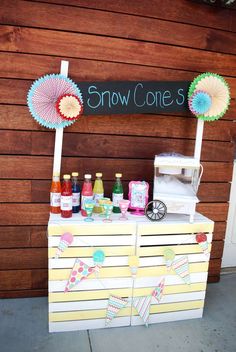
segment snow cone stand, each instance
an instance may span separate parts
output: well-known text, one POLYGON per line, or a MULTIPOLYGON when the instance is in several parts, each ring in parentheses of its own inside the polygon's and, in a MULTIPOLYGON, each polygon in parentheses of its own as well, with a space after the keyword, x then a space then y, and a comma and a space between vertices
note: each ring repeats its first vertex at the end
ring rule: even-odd
POLYGON ((197 193, 203 171, 200 161, 204 121, 216 120, 225 114, 230 100, 229 89, 223 78, 217 74, 207 73, 199 75, 192 83, 188 82, 98 82, 94 84, 81 81, 78 85, 68 78, 68 61, 62 61, 60 74, 47 75, 34 82, 28 94, 28 106, 33 117, 43 126, 56 129, 53 174, 60 174, 63 133, 63 129, 76 121, 81 114, 150 113, 159 113, 164 107, 166 111, 182 111, 188 107, 197 118, 197 126, 194 156, 185 156, 164 151, 161 155, 154 156, 154 186, 153 199, 148 203, 148 184, 144 181, 130 181, 129 203, 131 211, 126 214, 125 203, 121 203, 122 214, 110 214, 106 220, 100 214, 87 214, 90 221, 79 213, 65 219, 59 214, 50 214, 48 226, 48 268, 49 332, 56 332, 136 325, 142 325, 202 317, 204 304, 214 222, 194 211, 198 202, 197 193))

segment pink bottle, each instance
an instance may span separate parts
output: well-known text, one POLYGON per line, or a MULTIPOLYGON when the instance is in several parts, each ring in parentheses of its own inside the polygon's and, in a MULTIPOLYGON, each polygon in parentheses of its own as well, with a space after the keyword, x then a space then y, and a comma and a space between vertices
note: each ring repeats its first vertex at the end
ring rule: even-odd
POLYGON ((86 217, 87 215, 87 213, 85 209, 84 204, 86 201, 87 200, 93 200, 93 192, 92 188, 91 175, 89 174, 85 174, 84 177, 84 181, 81 194, 81 215, 86 217))

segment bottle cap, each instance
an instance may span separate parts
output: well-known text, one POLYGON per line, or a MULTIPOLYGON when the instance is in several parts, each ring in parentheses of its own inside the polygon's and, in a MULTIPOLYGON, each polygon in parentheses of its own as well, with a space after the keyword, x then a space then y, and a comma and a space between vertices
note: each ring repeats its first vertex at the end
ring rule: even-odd
POLYGON ((64 174, 66 175, 63 175, 63 179, 68 180, 72 177, 68 174, 64 174))
POLYGON ((79 175, 79 173, 77 172, 72 172, 72 177, 78 177, 79 175))
POLYGON ((122 173, 117 173, 116 172, 115 177, 120 178, 122 177, 122 173))
POLYGON ((96 172, 96 177, 102 177, 102 173, 98 172, 97 174, 96 172))
POLYGON ((84 178, 89 179, 91 179, 91 174, 86 174, 85 173, 84 178))

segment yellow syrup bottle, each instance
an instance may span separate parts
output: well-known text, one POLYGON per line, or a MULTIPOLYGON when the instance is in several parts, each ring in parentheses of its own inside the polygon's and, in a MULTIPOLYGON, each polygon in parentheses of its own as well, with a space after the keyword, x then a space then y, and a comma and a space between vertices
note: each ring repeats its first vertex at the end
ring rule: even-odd
POLYGON ((99 199, 103 198, 104 196, 104 190, 102 178, 102 173, 98 172, 100 173, 96 173, 96 178, 93 189, 93 195, 95 203, 94 209, 93 212, 96 213, 100 213, 102 212, 102 208, 99 204, 99 199))

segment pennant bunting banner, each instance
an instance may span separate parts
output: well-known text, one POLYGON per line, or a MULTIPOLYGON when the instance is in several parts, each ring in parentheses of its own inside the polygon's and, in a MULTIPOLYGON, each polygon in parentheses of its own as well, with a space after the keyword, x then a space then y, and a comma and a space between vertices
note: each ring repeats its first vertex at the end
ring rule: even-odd
POLYGON ((191 284, 189 271, 189 267, 188 258, 185 254, 185 256, 183 256, 173 262, 172 266, 176 273, 178 275, 183 279, 185 283, 190 284, 191 284))
POLYGON ((99 270, 99 267, 90 267, 85 263, 83 262, 78 258, 76 259, 69 278, 67 284, 65 288, 65 292, 67 292, 69 291, 77 285, 83 280, 85 279, 94 272, 99 270))
POLYGON ((152 295, 147 295, 149 296, 134 297, 132 303, 132 304, 137 311, 146 326, 148 326, 148 322, 149 318, 152 295))
POLYGON ((163 296, 163 293, 165 285, 165 278, 163 278, 157 287, 153 290, 152 295, 157 301, 159 303, 163 296))
POLYGON ((108 304, 107 308, 105 325, 107 326, 113 319, 118 313, 119 311, 127 305, 128 301, 128 300, 122 298, 117 296, 111 295, 109 297, 108 304))

